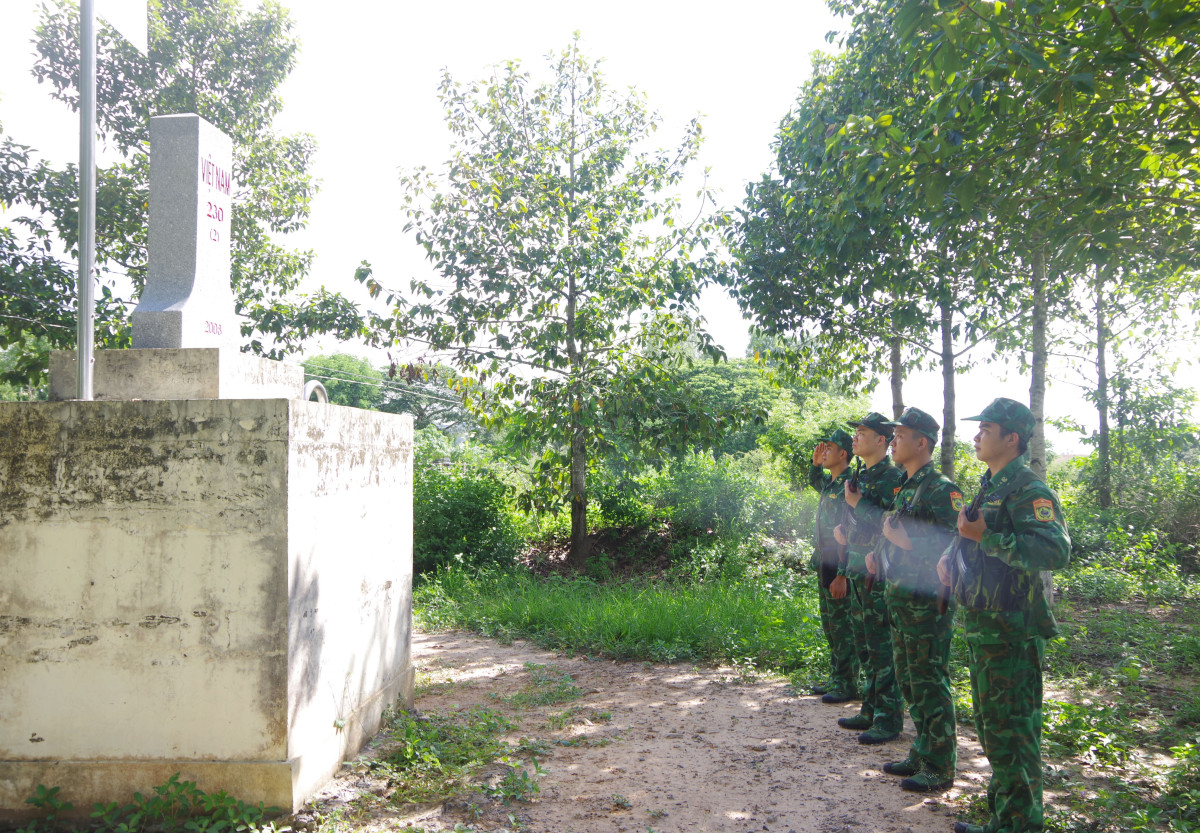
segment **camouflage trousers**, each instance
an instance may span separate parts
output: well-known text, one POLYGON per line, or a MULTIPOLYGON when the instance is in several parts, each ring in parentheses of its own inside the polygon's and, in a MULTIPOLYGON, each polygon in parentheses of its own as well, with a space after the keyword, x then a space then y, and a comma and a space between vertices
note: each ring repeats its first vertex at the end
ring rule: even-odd
POLYGON ((855 647, 863 671, 864 681, 861 714, 872 720, 872 728, 891 733, 903 730, 904 706, 895 672, 890 617, 885 596, 884 581, 875 582, 869 594, 865 590, 866 577, 850 578, 850 596, 852 604, 855 647))
POLYGON ((852 603, 849 595, 841 600, 833 599, 828 589, 820 586, 818 581, 819 605, 822 627, 830 647, 831 665, 831 681, 836 689, 850 696, 857 696, 859 688, 860 665, 855 645, 852 603))
POLYGON ((971 688, 977 732, 992 769, 987 795, 990 820, 986 827, 987 833, 1040 833, 1043 829, 1043 808, 1041 742, 1043 689, 1042 680, 1045 640, 1037 637, 1018 642, 982 643, 971 639, 969 634, 971 688))
POLYGON ((945 779, 953 779, 956 770, 957 756, 956 720, 950 682, 949 665, 951 634, 955 607, 951 604, 946 614, 937 614, 937 599, 911 599, 888 604, 893 626, 892 633, 895 671, 901 694, 908 704, 915 729, 915 736, 909 755, 924 768, 945 779))

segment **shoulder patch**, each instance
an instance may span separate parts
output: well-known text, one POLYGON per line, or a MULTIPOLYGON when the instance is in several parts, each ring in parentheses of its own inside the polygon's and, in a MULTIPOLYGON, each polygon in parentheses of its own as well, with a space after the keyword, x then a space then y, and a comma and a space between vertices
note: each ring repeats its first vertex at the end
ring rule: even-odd
POLYGON ((956 511, 962 511, 964 504, 963 498, 961 493, 953 490, 950 494, 952 508, 956 511))
POLYGON ((1034 515, 1037 521, 1046 522, 1050 522, 1055 520, 1055 514, 1052 500, 1045 498, 1040 498, 1033 501, 1034 515))

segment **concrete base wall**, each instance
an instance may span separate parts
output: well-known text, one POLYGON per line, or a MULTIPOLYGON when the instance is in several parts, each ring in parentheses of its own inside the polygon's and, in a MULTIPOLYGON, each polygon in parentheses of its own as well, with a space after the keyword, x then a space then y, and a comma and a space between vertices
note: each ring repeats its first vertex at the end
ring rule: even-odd
POLYGON ((0 815, 19 816, 38 783, 62 787, 62 797, 86 813, 95 801, 128 801, 134 791, 147 792, 177 771, 209 792, 222 789, 244 800, 295 809, 377 730, 383 708, 399 700, 411 704, 411 418, 285 399, 212 400, 198 401, 0 403, 0 692, 0 815))

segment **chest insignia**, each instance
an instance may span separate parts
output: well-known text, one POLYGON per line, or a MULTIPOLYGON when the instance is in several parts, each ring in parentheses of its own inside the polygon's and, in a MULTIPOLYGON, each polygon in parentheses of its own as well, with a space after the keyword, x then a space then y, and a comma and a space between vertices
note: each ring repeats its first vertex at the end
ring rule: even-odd
POLYGON ((1051 522, 1055 520, 1055 515, 1052 500, 1044 498, 1040 498, 1033 501, 1033 506, 1035 519, 1041 522, 1051 522))
POLYGON ((901 486, 898 486, 894 488, 893 492, 893 496, 899 494, 902 488, 901 486))
POLYGON ((951 492, 950 495, 952 508, 957 512, 962 510, 964 505, 962 494, 958 492, 951 492))

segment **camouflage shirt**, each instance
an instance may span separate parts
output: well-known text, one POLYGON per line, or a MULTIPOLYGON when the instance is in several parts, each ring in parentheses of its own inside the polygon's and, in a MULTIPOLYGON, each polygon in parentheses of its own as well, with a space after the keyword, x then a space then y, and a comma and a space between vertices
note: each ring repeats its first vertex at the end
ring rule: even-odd
POLYGON ((993 477, 982 505, 982 516, 988 526, 979 543, 964 540, 955 559, 955 595, 964 608, 964 621, 968 638, 984 642, 1020 641, 1034 636, 1049 637, 1057 634, 1057 624, 1042 591, 1040 571, 1064 568, 1069 560, 1071 544, 1058 496, 1018 458, 993 477))
POLYGON ((891 463, 890 457, 886 456, 880 461, 861 472, 859 483, 861 498, 857 506, 852 510, 853 526, 848 535, 848 556, 841 570, 842 574, 858 577, 865 576, 867 571, 865 561, 866 554, 878 549, 884 513, 892 507, 893 498, 906 478, 905 472, 891 463))
POLYGON ((815 526, 814 554, 809 565, 815 569, 818 565, 836 571, 839 563, 841 549, 833 535, 834 528, 840 524, 844 524, 847 517, 848 508, 844 496, 844 485, 851 475, 849 466, 835 477, 825 472, 823 468, 814 464, 810 469, 809 482, 820 495, 815 526))
POLYGON ((927 602, 936 599, 941 585, 936 569, 937 561, 956 537, 957 516, 963 505, 962 493, 951 480, 936 470, 931 461, 898 486, 892 505, 893 514, 903 516, 902 525, 912 543, 912 550, 903 550, 881 536, 879 553, 884 557, 889 603, 903 603, 909 601, 927 602), (919 501, 915 499, 923 483, 932 478, 920 493, 919 501))

